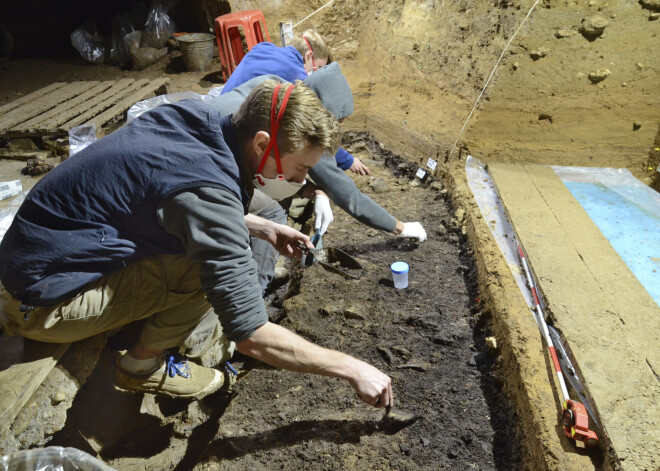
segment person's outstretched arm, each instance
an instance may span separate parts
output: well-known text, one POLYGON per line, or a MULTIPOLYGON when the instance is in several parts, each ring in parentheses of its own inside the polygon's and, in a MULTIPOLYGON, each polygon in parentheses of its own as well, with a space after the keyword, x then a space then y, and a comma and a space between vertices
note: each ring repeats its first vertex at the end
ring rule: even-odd
MULTIPOLYGON (((413 238, 423 243, 428 236, 419 222, 403 223, 397 219, 359 190, 351 178, 336 166, 334 157, 324 155, 318 163, 308 173, 313 180, 316 186, 326 193, 331 200, 350 215, 359 221, 373 228, 386 231, 403 237, 413 238)), ((311 184, 303 192, 311 192, 315 189, 311 184)))
POLYGON ((353 357, 340 352, 321 347, 306 340, 281 326, 268 322, 256 330, 250 338, 237 344, 237 349, 242 353, 258 359, 273 366, 284 369, 305 373, 309 373, 346 379, 364 402, 376 407, 393 406, 393 392, 390 378, 375 367, 353 357))

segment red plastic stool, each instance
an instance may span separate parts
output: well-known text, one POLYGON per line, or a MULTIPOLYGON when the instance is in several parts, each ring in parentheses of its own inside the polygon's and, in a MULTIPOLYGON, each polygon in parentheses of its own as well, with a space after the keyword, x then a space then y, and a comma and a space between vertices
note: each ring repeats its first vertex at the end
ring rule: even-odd
POLYGON ((242 27, 248 51, 255 45, 265 41, 271 42, 268 32, 263 14, 260 10, 247 10, 228 14, 217 17, 214 22, 216 36, 219 54, 222 66, 223 79, 226 81, 245 55, 239 27, 242 27))

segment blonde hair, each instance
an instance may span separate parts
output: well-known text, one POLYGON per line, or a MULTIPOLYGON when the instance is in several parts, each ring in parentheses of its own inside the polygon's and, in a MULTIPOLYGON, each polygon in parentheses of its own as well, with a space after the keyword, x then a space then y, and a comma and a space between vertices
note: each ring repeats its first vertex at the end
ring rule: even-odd
POLYGON ((297 49, 300 54, 304 57, 305 53, 310 50, 304 38, 306 38, 310 45, 315 58, 321 59, 326 58, 329 65, 332 61, 330 49, 325 40, 316 30, 310 29, 300 35, 296 35, 288 41, 289 45, 297 49))
MULTIPOLYGON (((278 132, 277 140, 280 153, 294 153, 300 151, 309 145, 328 154, 334 155, 337 150, 341 136, 340 128, 337 120, 323 105, 315 93, 301 81, 297 81, 287 103, 278 132)), ((252 138, 258 131, 265 131, 270 134, 270 119, 272 99, 275 88, 280 82, 273 80, 266 80, 253 89, 233 116, 233 123, 237 126, 240 138, 244 140, 252 138)), ((285 82, 280 89, 277 102, 279 110, 289 83, 285 82)))

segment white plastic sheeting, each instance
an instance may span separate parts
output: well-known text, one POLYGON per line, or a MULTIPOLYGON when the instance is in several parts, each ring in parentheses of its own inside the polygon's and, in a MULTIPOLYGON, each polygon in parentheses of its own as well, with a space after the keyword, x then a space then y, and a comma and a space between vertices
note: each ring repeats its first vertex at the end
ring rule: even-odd
POLYGON ((469 186, 474 195, 482 215, 498 245, 529 307, 533 309, 535 305, 531 297, 524 273, 521 268, 514 241, 514 232, 505 212, 492 180, 484 165, 476 158, 468 156, 465 167, 469 186))

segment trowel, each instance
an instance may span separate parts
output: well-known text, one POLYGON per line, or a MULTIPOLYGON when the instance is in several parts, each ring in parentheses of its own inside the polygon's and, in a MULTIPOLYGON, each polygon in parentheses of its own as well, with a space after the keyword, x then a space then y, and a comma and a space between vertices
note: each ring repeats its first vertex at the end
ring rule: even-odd
POLYGON ((305 254, 303 257, 303 266, 307 267, 316 262, 321 265, 324 269, 333 273, 338 274, 348 279, 357 280, 361 278, 365 269, 357 260, 342 250, 332 247, 322 248, 322 237, 318 230, 311 239, 312 243, 316 249, 310 249, 301 245, 301 249, 305 254))
POLYGON ((383 417, 378 424, 379 430, 389 434, 393 434, 410 425, 417 421, 422 416, 390 406, 387 406, 383 417))

